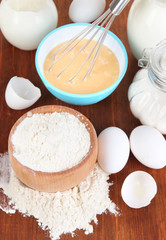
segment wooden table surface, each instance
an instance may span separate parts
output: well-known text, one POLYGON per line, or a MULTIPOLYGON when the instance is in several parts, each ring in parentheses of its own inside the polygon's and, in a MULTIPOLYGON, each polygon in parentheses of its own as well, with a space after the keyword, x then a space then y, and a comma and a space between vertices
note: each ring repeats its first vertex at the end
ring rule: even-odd
MULTIPOLYGON (((124 169, 119 173, 110 176, 110 181, 115 183, 110 189, 110 197, 120 209, 121 215, 116 217, 114 215, 104 214, 98 216, 98 225, 94 225, 94 233, 87 236, 81 231, 76 230, 76 237, 72 238, 69 234, 61 236, 61 240, 126 240, 166 240, 166 169, 156 170, 150 169, 140 164, 130 152, 129 161, 124 169), (129 208, 123 201, 121 197, 121 187, 126 176, 136 170, 143 170, 149 173, 155 178, 158 187, 158 191, 156 196, 148 207, 137 210, 129 208)), ((126 26, 128 13, 131 3, 130 3, 120 16, 115 19, 111 29, 123 42, 127 50, 129 61, 128 70, 122 82, 113 94, 102 101, 96 104, 88 106, 76 106, 67 104, 57 99, 46 90, 39 77, 36 71, 34 61, 35 51, 22 51, 14 47, 8 43, 0 31, 0 153, 7 152, 7 144, 9 131, 14 123, 23 113, 27 112, 27 110, 16 111, 11 109, 6 105, 5 98, 5 88, 10 78, 15 75, 24 77, 29 79, 37 86, 41 89, 42 96, 37 103, 30 108, 51 104, 58 104, 71 107, 83 113, 91 120, 98 134, 107 127, 112 126, 119 127, 125 131, 128 137, 133 129, 141 123, 133 117, 130 111, 129 104, 127 96, 128 88, 131 83, 134 76, 138 69, 137 62, 130 51, 127 39, 126 26)), ((49 240, 48 232, 43 231, 37 224, 34 218, 24 217, 18 212, 12 216, 8 215, 0 210, 0 240, 49 240)), ((55 0, 59 15, 59 20, 58 27, 71 22, 68 16, 68 10, 71 0, 55 0)), ((4 197, 1 192, 0 198, 4 197)), ((109 0, 106 1, 108 6, 109 0)))

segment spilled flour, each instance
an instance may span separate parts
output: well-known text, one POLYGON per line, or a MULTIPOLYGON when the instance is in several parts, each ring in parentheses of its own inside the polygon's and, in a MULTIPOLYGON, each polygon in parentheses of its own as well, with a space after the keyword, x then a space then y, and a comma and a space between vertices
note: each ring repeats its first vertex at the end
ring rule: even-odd
POLYGON ((17 210, 25 216, 34 216, 36 219, 40 227, 44 230, 49 230, 51 239, 55 240, 60 239, 60 235, 64 233, 71 233, 73 237, 75 229, 83 229, 87 235, 88 234, 93 232, 93 226, 90 224, 92 220, 97 224, 97 215, 107 211, 111 213, 117 214, 116 207, 114 203, 109 198, 109 188, 110 184, 106 181, 110 178, 97 164, 89 176, 77 186, 72 189, 63 192, 51 193, 38 192, 27 187, 18 180, 9 164, 9 157, 7 153, 0 156, 0 188, 3 188, 3 193, 10 199, 6 207, 0 201, 0 208, 7 213, 13 213, 17 210))

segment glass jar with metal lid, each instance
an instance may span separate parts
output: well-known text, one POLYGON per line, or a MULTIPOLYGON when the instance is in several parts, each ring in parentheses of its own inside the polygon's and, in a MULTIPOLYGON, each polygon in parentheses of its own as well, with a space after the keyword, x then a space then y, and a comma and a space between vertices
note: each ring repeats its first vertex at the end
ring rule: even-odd
POLYGON ((138 65, 143 68, 137 72, 129 88, 128 93, 128 98, 130 102, 130 108, 134 116, 138 118, 142 124, 149 125, 158 129, 161 133, 166 134, 166 39, 157 44, 153 49, 145 49, 143 53, 143 57, 138 61, 138 65))

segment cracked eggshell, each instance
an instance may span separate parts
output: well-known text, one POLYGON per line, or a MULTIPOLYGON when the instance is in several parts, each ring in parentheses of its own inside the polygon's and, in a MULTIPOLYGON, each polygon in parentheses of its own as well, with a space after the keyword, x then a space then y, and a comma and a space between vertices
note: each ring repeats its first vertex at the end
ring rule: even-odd
POLYGON ((129 140, 125 132, 119 128, 115 127, 109 127, 104 130, 99 134, 98 139, 98 157, 97 159, 99 164, 104 171, 110 174, 116 173, 122 170, 126 164, 128 160, 130 151, 129 142, 129 140))
POLYGON ((74 22, 87 22, 85 23, 91 22, 98 18, 103 12, 105 8, 106 4, 106 0, 73 0, 69 8, 69 15, 70 19, 74 22))
POLYGON ((41 93, 40 89, 34 86, 29 80, 22 77, 19 77, 15 76, 11 78, 7 85, 5 93, 5 98, 7 105, 11 108, 15 110, 19 110, 27 108, 31 106, 40 98, 41 94, 41 93))
POLYGON ((157 192, 157 186, 156 182, 153 177, 149 174, 143 171, 135 171, 127 176, 122 186, 121 193, 122 198, 123 200, 129 207, 137 209, 140 208, 145 207, 151 203, 151 201, 155 196, 157 192))
POLYGON ((144 165, 150 168, 157 169, 163 168, 166 164, 166 142, 164 136, 156 129, 152 127, 144 125, 135 128, 131 133, 130 138, 130 142, 131 150, 133 154, 137 159, 139 161, 144 165))

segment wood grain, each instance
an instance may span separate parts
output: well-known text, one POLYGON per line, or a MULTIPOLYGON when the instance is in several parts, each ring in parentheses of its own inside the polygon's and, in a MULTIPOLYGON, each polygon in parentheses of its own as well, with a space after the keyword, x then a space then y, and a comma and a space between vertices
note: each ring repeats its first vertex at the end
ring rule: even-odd
MULTIPOLYGON (((166 168, 159 170, 150 169, 142 165, 130 154, 129 160, 125 168, 119 173, 110 176, 110 182, 114 181, 114 185, 110 188, 110 197, 120 209, 121 215, 117 216, 107 214, 98 215, 98 225, 94 225, 94 233, 87 236, 81 231, 76 230, 76 235, 73 239, 70 234, 62 235, 61 240, 141 240, 166 240, 166 168), (148 172, 155 178, 158 187, 158 191, 156 196, 148 207, 137 210, 129 208, 123 201, 120 193, 122 184, 126 176, 136 170, 143 170, 148 172)), ((93 124, 98 134, 105 128, 111 126, 117 126, 124 130, 129 136, 134 127, 140 125, 139 121, 133 117, 130 111, 127 95, 128 88, 131 83, 134 76, 138 69, 137 62, 132 55, 128 44, 126 26, 128 13, 131 3, 130 3, 120 16, 117 17, 112 25, 111 29, 122 41, 126 47, 129 59, 129 63, 127 73, 119 86, 113 94, 104 100, 96 104, 89 106, 73 106, 60 101, 54 97, 46 90, 37 74, 34 63, 35 51, 22 51, 9 44, 0 33, 0 87, 1 91, 0 100, 0 152, 7 152, 8 140, 8 136, 11 128, 18 118, 28 110, 16 111, 9 109, 5 102, 4 94, 6 86, 10 78, 15 75, 24 77, 30 79, 34 84, 40 88, 42 92, 42 96, 39 100, 33 107, 52 104, 57 104, 71 107, 87 116, 93 124)), ((48 232, 41 230, 38 226, 34 218, 24 218, 18 213, 12 216, 6 214, 0 210, 0 240, 49 240, 48 232)), ((58 26, 69 23, 68 10, 71 0, 55 0, 59 14, 59 21, 58 26)), ((5 197, 1 192, 0 197, 0 201, 5 200, 5 197)), ((106 2, 108 7, 109 0, 106 2)))

